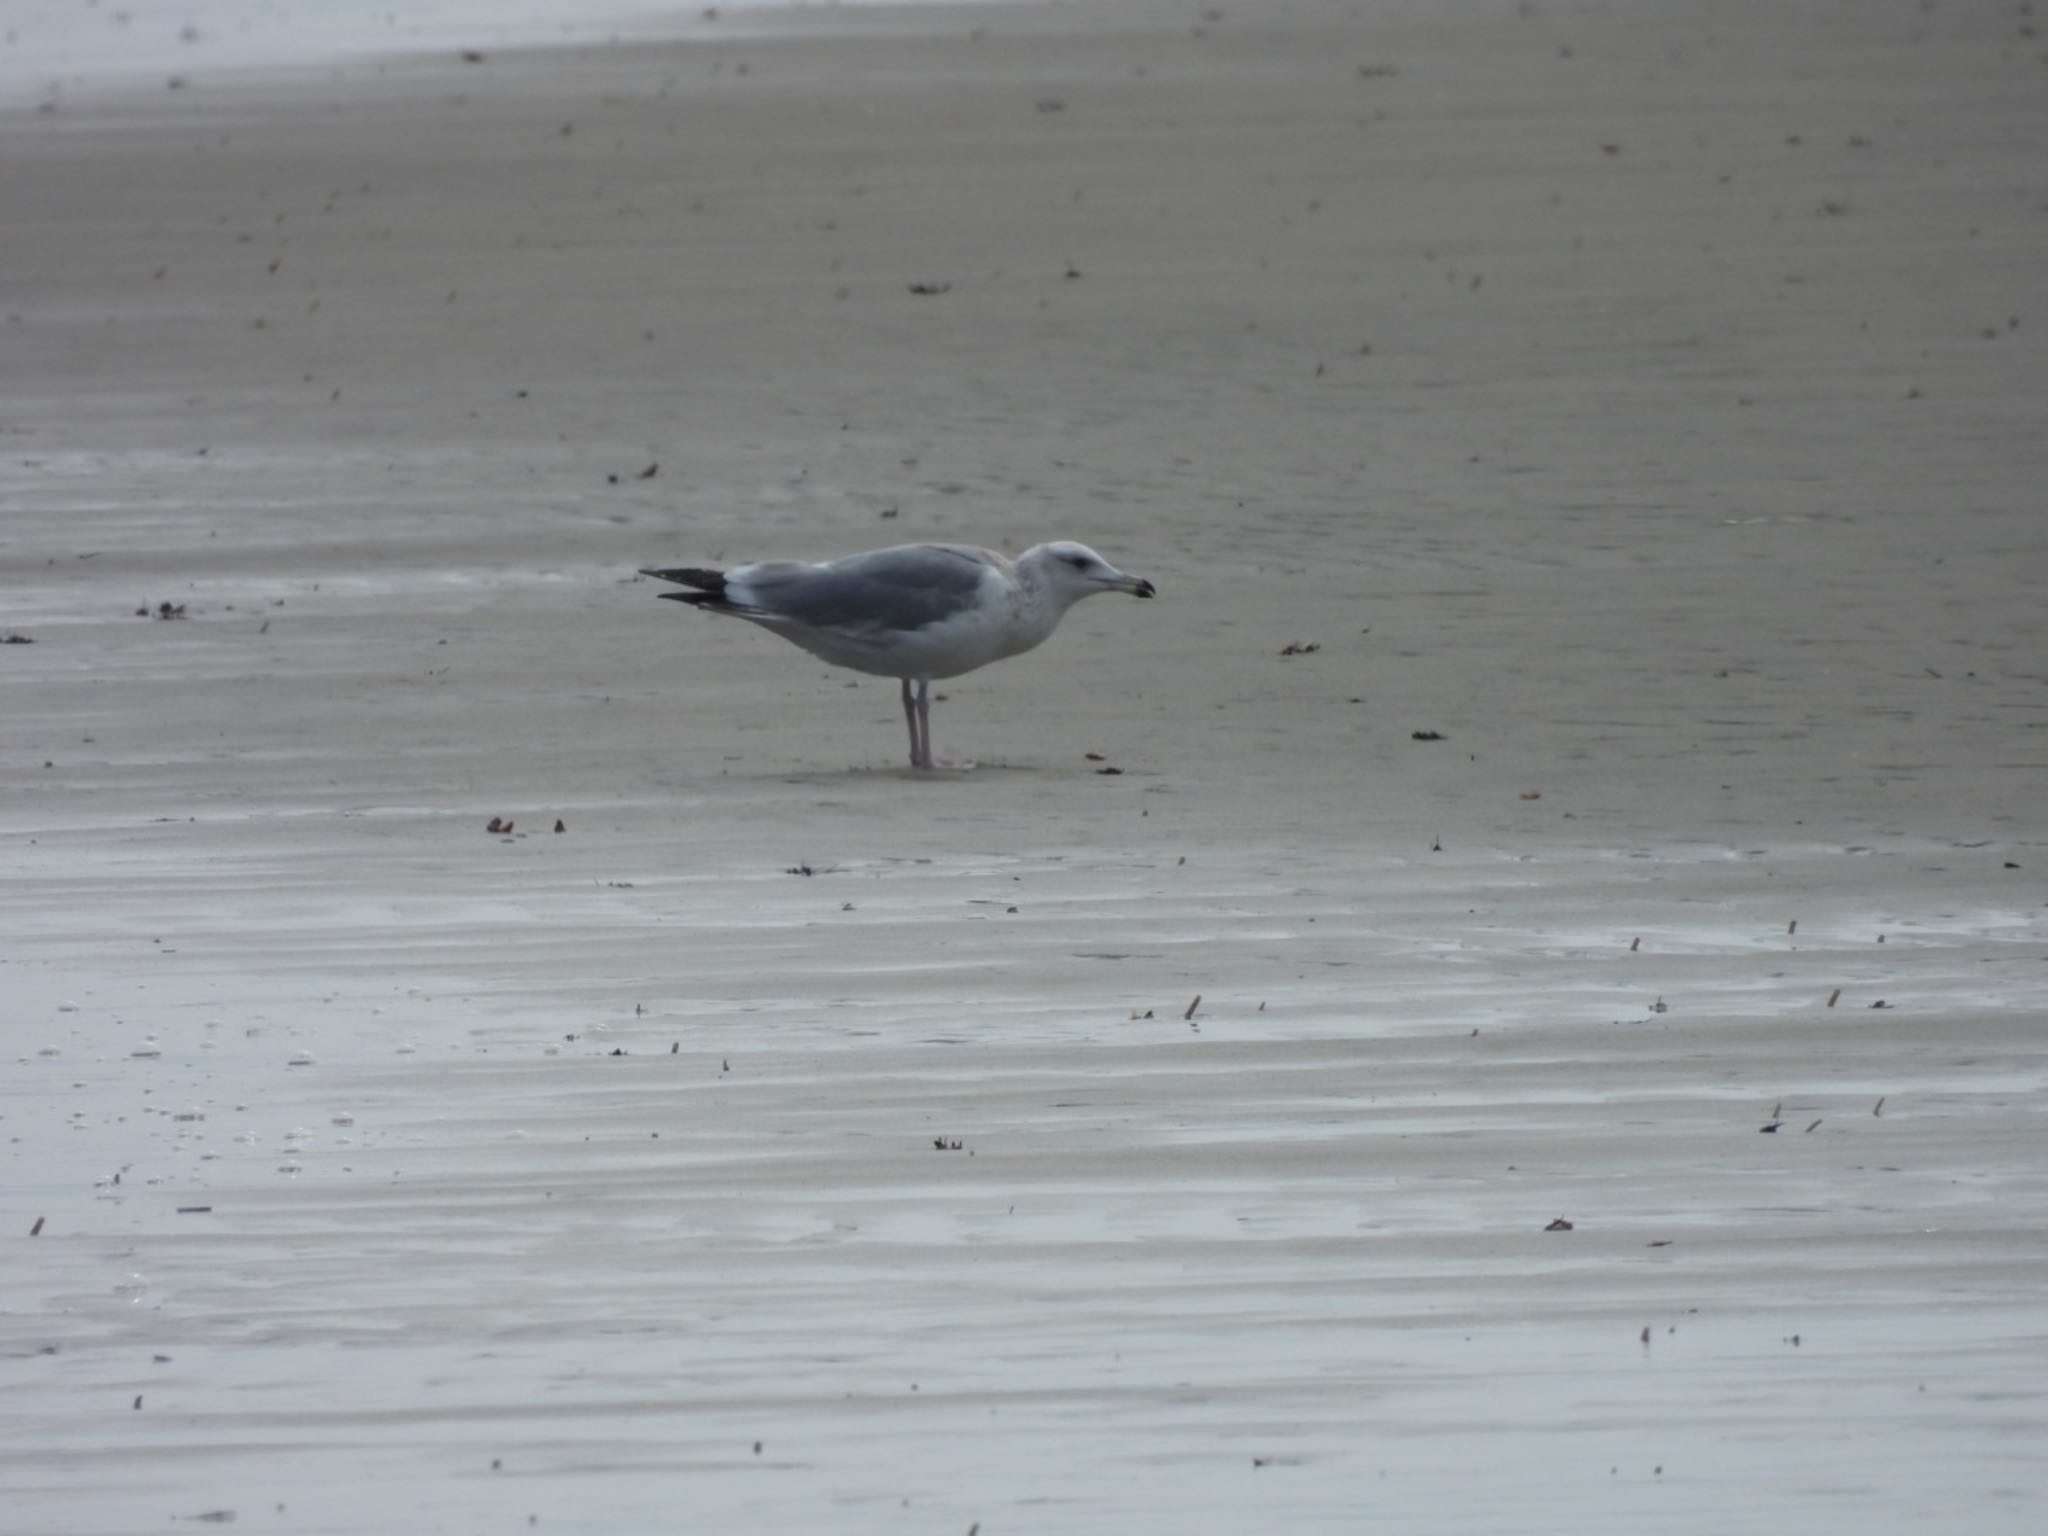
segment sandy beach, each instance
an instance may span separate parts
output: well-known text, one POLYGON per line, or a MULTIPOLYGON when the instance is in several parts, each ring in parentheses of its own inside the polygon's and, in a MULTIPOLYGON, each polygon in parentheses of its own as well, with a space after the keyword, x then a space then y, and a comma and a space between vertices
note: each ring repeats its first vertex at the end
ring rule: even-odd
POLYGON ((610 44, 442 49, 235 68, 192 48, 154 77, 15 93, 0 114, 0 635, 0 1168, 0 1527, 11 1532, 933 1532, 2034 1533, 2048 1515, 2048 225, 2048 24, 2003 3, 1067 3, 688 13, 610 44), (936 742, 976 771, 912 773, 893 681, 833 670, 763 632, 662 603, 637 567, 832 555, 927 538, 1016 549, 1080 538, 1160 593, 1084 604, 1041 651, 938 686, 936 742))

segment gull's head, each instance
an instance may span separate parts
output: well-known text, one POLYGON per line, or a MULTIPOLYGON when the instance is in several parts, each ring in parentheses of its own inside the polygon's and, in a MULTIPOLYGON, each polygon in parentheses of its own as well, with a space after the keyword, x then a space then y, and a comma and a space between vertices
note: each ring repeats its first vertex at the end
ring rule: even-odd
POLYGON ((1088 546, 1072 541, 1057 541, 1033 547, 1020 558, 1018 565, 1032 569, 1048 591, 1069 603, 1100 591, 1123 591, 1143 599, 1156 596, 1151 581, 1131 576, 1116 569, 1088 546))

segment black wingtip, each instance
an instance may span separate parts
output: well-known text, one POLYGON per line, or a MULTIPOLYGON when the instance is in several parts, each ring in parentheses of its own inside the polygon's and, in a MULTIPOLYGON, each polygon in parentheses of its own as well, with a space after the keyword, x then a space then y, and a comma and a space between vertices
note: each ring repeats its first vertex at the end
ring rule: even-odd
MULTIPOLYGON (((703 568, 640 568, 639 574, 693 588, 715 596, 724 594, 727 584, 724 572, 703 568)), ((674 593, 662 593, 662 597, 681 597, 685 595, 674 593)))

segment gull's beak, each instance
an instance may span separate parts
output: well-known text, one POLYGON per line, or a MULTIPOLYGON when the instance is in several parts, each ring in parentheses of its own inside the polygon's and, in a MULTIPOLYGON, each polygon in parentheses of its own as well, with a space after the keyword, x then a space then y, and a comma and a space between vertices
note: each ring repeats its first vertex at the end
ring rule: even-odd
POLYGON ((1151 581, 1126 575, 1121 575, 1112 585, 1114 589, 1128 592, 1137 597, 1148 599, 1155 597, 1156 589, 1151 581))

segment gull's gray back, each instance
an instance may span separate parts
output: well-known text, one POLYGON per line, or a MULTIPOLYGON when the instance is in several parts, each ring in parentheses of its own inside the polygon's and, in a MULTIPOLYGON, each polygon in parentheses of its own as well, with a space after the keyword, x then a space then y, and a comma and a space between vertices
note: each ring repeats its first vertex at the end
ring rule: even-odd
POLYGON ((955 615, 975 602, 992 563, 985 551, 956 545, 906 545, 855 555, 823 565, 786 561, 761 562, 729 573, 729 580, 748 616, 818 630, 834 629, 885 633, 914 631, 955 615))

